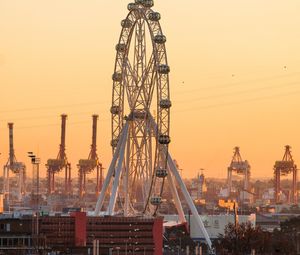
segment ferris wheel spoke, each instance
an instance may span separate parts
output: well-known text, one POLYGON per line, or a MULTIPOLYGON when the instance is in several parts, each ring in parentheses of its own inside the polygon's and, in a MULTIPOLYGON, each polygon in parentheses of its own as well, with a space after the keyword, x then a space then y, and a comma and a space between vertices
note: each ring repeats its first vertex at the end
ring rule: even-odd
POLYGON ((143 72, 146 64, 146 44, 145 25, 145 20, 143 19, 138 19, 136 23, 135 36, 134 58, 134 67, 135 71, 139 76, 142 75, 143 72))
POLYGON ((134 97, 135 91, 138 83, 137 76, 130 62, 127 57, 126 57, 124 61, 124 74, 125 72, 124 86, 126 89, 127 96, 128 98, 128 102, 131 109, 133 108, 132 102, 134 97))
POLYGON ((134 99, 133 108, 135 108, 137 104, 137 101, 139 100, 141 101, 144 108, 147 109, 149 108, 149 99, 151 90, 152 80, 152 75, 150 75, 154 72, 153 67, 155 59, 153 53, 152 53, 148 62, 146 69, 144 70, 143 74, 140 79, 141 79, 138 91, 135 94, 134 99))

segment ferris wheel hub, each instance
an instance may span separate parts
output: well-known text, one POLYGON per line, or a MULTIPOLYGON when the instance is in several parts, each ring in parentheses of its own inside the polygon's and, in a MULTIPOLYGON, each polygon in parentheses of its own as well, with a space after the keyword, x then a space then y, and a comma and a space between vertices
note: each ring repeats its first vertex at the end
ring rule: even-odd
POLYGON ((137 119, 138 120, 142 120, 146 119, 148 115, 146 111, 142 110, 132 110, 134 111, 130 111, 132 112, 128 115, 127 120, 133 120, 137 119))

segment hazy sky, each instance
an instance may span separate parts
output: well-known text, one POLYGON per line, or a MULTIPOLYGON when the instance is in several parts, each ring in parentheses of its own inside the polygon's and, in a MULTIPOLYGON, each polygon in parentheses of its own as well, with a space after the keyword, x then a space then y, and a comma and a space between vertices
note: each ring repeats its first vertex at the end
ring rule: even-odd
MULTIPOLYGON (((186 1, 156 0, 154 8, 162 14, 161 24, 167 37, 167 47, 169 63, 171 68, 170 79, 171 97, 173 104, 171 116, 171 153, 178 162, 185 177, 195 176, 199 168, 204 168, 207 176, 225 177, 227 167, 231 159, 234 146, 240 146, 243 158, 250 161, 253 177, 272 176, 273 162, 282 158, 285 144, 291 144, 295 160, 300 164, 300 44, 300 0, 268 0, 186 1)), ((112 83, 111 76, 113 70, 115 54, 114 48, 120 34, 120 22, 127 14, 127 1, 122 0, 0 0, 0 86, 1 90, 0 117, 0 164, 4 164, 8 157, 8 136, 7 121, 15 122, 15 149, 18 160, 28 162, 26 151, 38 152, 44 166, 47 159, 56 157, 60 138, 60 113, 69 114, 67 126, 67 155, 73 166, 73 176, 77 176, 77 160, 88 156, 91 140, 91 114, 100 114, 99 123, 98 149, 103 164, 107 169, 111 158, 110 108, 112 83)))

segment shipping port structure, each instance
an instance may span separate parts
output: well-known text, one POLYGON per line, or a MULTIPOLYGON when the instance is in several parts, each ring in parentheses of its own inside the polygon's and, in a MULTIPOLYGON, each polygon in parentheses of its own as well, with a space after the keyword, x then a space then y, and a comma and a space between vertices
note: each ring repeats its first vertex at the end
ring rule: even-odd
POLYGON ((92 123, 92 140, 91 149, 89 154, 88 159, 80 159, 77 166, 78 166, 79 172, 79 196, 80 200, 84 199, 87 193, 87 176, 93 172, 95 169, 96 171, 96 181, 95 196, 98 196, 102 186, 103 180, 103 168, 102 163, 100 163, 98 154, 97 153, 97 125, 98 115, 94 114, 92 117, 93 122, 92 123))
POLYGON ((250 202, 251 193, 249 185, 250 181, 250 173, 251 168, 249 163, 247 160, 243 160, 240 153, 240 148, 236 146, 234 149, 234 154, 232 158, 231 162, 227 170, 227 178, 228 192, 228 196, 229 198, 233 198, 245 204, 249 204, 250 202), (242 176, 243 180, 242 188, 238 189, 235 190, 237 190, 235 195, 233 194, 232 183, 233 175, 234 173, 239 176, 242 176))
POLYGON ((284 202, 295 204, 299 203, 298 202, 297 178, 297 166, 295 163, 291 153, 291 146, 287 145, 285 147, 285 152, 283 157, 281 161, 276 161, 274 167, 274 183, 275 197, 274 199, 276 204, 278 204, 284 202), (281 185, 281 177, 284 177, 290 174, 291 174, 292 176, 292 184, 290 189, 286 190, 282 190, 281 185), (284 194, 286 198, 283 202, 281 198, 284 194))
POLYGON ((3 186, 2 191, 4 195, 6 205, 5 205, 8 209, 12 208, 16 205, 20 205, 24 197, 25 193, 26 167, 23 162, 18 162, 15 154, 14 143, 14 123, 8 123, 9 133, 9 157, 7 162, 3 168, 3 186), (16 189, 13 190, 12 185, 12 176, 9 175, 13 173, 16 179, 16 189))

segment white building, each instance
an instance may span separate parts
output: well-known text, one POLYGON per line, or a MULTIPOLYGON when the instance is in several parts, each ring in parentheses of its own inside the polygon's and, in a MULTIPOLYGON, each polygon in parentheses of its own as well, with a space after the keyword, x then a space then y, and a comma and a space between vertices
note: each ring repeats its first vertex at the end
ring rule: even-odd
MULTIPOLYGON (((234 224, 235 220, 234 215, 230 214, 224 214, 222 215, 200 215, 200 216, 211 239, 216 239, 222 234, 223 236, 226 226, 230 223, 234 224)), ((195 240, 204 240, 204 236, 200 229, 198 228, 194 218, 191 214, 190 219, 190 224, 191 238, 195 240)), ((240 224, 250 222, 254 228, 256 224, 256 214, 252 214, 250 215, 238 215, 238 221, 240 224)), ((165 217, 166 223, 163 225, 167 226, 174 225, 178 223, 178 215, 166 215, 165 217)), ((188 217, 186 221, 189 221, 188 217)))

